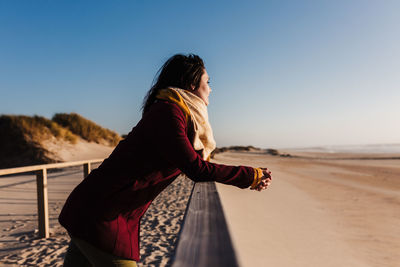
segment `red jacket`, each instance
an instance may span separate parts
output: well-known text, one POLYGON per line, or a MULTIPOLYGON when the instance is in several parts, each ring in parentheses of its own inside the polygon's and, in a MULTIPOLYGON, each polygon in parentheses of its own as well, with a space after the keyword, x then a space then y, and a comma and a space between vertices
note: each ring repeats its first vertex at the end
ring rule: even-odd
POLYGON ((208 181, 215 181, 244 188, 249 187, 254 179, 254 169, 250 167, 238 166, 228 166, 204 161, 194 150, 187 137, 187 126, 184 114, 176 104, 164 101, 160 101, 153 104, 149 110, 132 130, 125 139, 120 142, 108 158, 73 190, 66 202, 59 217, 60 224, 64 226, 72 236, 76 236, 109 253, 137 261, 139 261, 139 227, 140 219, 154 198, 173 181, 182 171, 195 182, 208 181))

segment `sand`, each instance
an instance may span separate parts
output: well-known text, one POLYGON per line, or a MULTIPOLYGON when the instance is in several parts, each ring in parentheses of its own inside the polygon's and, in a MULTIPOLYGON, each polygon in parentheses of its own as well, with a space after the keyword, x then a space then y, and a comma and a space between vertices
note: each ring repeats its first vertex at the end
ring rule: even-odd
POLYGON ((66 251, 69 240, 66 231, 58 224, 57 217, 69 193, 83 178, 83 172, 81 168, 74 167, 60 172, 53 172, 48 174, 49 212, 50 234, 50 238, 46 239, 37 239, 37 216, 36 187, 36 179, 34 175, 23 175, 8 177, 0 177, 0 214, 1 218, 0 223, 0 227, 2 230, 0 234, 0 266, 61 266, 63 257, 66 251))
POLYGON ((74 145, 68 142, 56 139, 57 138, 52 138, 42 142, 43 147, 47 149, 53 156, 56 160, 67 162, 73 161, 77 161, 91 159, 103 158, 107 156, 111 153, 114 148, 109 146, 87 141, 80 138, 78 140, 74 145))
POLYGON ((179 231, 180 231, 183 223, 183 219, 192 189, 193 183, 190 179, 184 176, 179 176, 176 180, 163 191, 153 202, 141 220, 141 241, 140 246, 141 262, 137 265, 142 266, 171 266, 173 254, 177 244, 179 231))
MULTIPOLYGON (((64 256, 70 239, 64 229, 57 222, 58 215, 69 193, 82 179, 82 169, 76 168, 72 170, 49 174, 48 179, 50 226, 50 239, 37 239, 37 226, 35 177, 30 175, 14 177, 0 177, 0 229, 0 266, 62 266, 64 256)), ((142 219, 141 224, 141 249, 142 261, 138 266, 167 266, 171 264, 171 260, 181 226, 184 214, 193 184, 190 179, 180 176, 155 199, 142 219)))
MULTIPOLYGON (((227 152, 217 155, 215 161, 227 164, 269 167, 273 173, 273 183, 267 191, 258 192, 217 184, 228 225, 237 255, 242 266, 399 266, 400 256, 400 160, 369 160, 290 158, 276 157, 257 152, 227 152)), ((36 190, 35 177, 31 175, 24 175, 0 178, 0 266, 61 266, 69 239, 62 227, 56 222, 59 212, 68 194, 82 179, 82 168, 72 168, 48 174, 51 235, 49 239, 37 239, 36 190)), ((193 184, 189 179, 180 177, 158 196, 143 218, 141 232, 141 247, 142 261, 139 266, 169 266, 188 199, 193 184)), ((325 156, 314 152, 313 158, 325 156)))
MULTIPOLYGON (((57 218, 66 199, 75 186, 83 179, 83 171, 81 167, 73 167, 62 170, 49 172, 48 176, 50 239, 37 239, 37 221, 36 180, 35 175, 0 176, 0 266, 61 266, 70 240, 64 228, 58 224, 57 218)), ((141 249, 142 261, 138 266, 166 266, 170 265, 173 253, 193 184, 191 180, 183 176, 180 176, 155 199, 141 221, 141 249)), ((79 142, 74 146, 70 145, 62 148, 58 142, 52 145, 53 152, 58 150, 57 155, 64 160, 74 161, 95 158, 104 158, 111 152, 112 148, 93 143, 79 142)))
MULTIPOLYGON (((217 184, 228 225, 241 266, 400 266, 400 160, 350 160, 283 158, 254 153, 227 152, 216 156, 215 162, 238 165, 242 164, 258 167, 269 167, 273 173, 273 183, 268 190, 261 192, 241 190, 231 186, 217 184)), ((311 156, 318 158, 328 156, 316 153, 311 156)))

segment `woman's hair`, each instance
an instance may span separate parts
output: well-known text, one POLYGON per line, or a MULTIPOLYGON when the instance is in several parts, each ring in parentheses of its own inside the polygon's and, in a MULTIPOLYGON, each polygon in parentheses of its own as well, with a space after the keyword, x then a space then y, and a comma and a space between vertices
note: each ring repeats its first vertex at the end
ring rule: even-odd
POLYGON ((201 77, 204 73, 204 69, 205 69, 203 60, 199 56, 192 54, 184 55, 180 54, 176 54, 167 60, 159 70, 156 75, 151 88, 148 92, 144 99, 142 107, 143 111, 143 114, 147 112, 149 108, 156 100, 156 96, 160 90, 169 87, 175 87, 187 90, 191 90, 193 84, 195 90, 199 87, 200 83, 201 77))

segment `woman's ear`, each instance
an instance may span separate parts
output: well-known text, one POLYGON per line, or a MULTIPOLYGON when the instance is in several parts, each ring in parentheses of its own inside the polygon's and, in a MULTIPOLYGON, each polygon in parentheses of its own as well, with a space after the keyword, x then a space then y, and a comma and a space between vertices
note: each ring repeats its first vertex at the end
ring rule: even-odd
POLYGON ((192 83, 191 88, 191 90, 194 91, 195 89, 195 87, 192 83))

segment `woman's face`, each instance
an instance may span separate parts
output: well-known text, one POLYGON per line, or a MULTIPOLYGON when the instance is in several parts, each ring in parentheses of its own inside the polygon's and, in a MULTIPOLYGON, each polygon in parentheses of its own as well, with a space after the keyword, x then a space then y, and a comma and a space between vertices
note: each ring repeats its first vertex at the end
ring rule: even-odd
MULTIPOLYGON (((204 68, 204 72, 202 76, 200 81, 199 88, 196 90, 192 91, 192 93, 193 93, 202 99, 206 105, 210 104, 208 98, 211 91, 211 89, 209 86, 209 77, 207 72, 204 68)), ((194 89, 194 86, 193 87, 194 89)))

